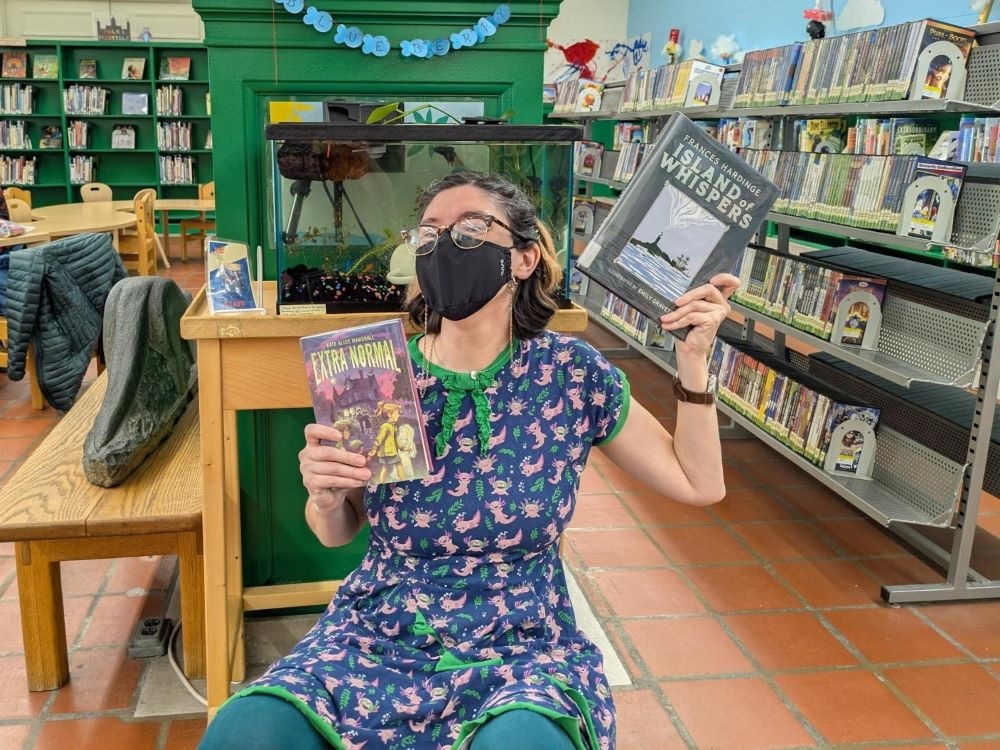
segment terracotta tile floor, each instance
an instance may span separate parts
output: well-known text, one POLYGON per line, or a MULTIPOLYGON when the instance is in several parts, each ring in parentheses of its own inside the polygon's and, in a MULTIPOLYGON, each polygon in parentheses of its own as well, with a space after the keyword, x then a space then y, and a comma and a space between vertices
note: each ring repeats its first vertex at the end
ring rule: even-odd
MULTIPOLYGON (((633 686, 617 691, 620 750, 691 748, 890 747, 973 749, 1000 748, 1000 602, 888 607, 879 598, 880 584, 938 581, 942 575, 894 538, 756 440, 731 440, 724 445, 729 495, 723 504, 705 510, 680 506, 647 492, 597 453, 586 473, 564 555, 632 677, 633 686)), ((6 679, 0 694, 0 750, 38 748, 186 750, 197 745, 205 719, 191 716, 139 721, 132 719, 146 664, 126 658, 127 640, 139 611, 160 609, 174 561, 156 558, 63 564, 72 683, 57 692, 26 692, 11 544, 0 545, 0 672, 6 679)), ((29 409, 27 383, 12 383, 0 375, 0 481, 18 466, 58 418, 51 409, 36 413, 29 409)), ((637 397, 667 425, 673 424, 675 408, 661 372, 643 359, 620 359, 637 397)), ((1000 501, 985 497, 982 528, 974 563, 996 575, 1000 568, 1000 501)), ((168 275, 192 291, 202 284, 203 266, 177 262, 168 275)), ((610 335, 592 326, 587 337, 603 348, 620 346, 610 335)))

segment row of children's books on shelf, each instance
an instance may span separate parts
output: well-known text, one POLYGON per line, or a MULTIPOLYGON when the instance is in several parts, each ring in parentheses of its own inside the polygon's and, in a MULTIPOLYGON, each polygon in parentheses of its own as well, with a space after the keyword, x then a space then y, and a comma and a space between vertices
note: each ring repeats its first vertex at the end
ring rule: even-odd
POLYGON ((174 116, 179 116, 183 114, 183 90, 177 86, 169 85, 157 88, 156 99, 156 110, 159 115, 174 116))
POLYGON ((67 130, 68 144, 70 149, 86 149, 90 147, 90 139, 92 131, 90 123, 84 120, 68 120, 67 130))
POLYGON ((35 86, 19 84, 5 84, 0 86, 0 114, 32 114, 34 110, 34 100, 35 86))
POLYGON ((555 84, 556 89, 553 113, 580 112, 590 112, 599 111, 603 101, 604 83, 585 78, 575 78, 566 80, 555 84))
POLYGON ((642 68, 633 69, 625 79, 619 112, 625 113, 646 111, 678 107, 714 106, 718 104, 725 67, 698 60, 686 61, 663 65, 654 69, 642 68))
POLYGON ((101 87, 85 85, 78 85, 74 84, 66 88, 64 92, 64 111, 69 114, 101 114, 105 113, 109 98, 109 91, 101 87))
POLYGON ((195 169, 193 160, 191 156, 172 155, 174 156, 160 156, 159 163, 160 182, 166 184, 193 184, 195 175, 195 169))
MULTIPOLYGON (((27 51, 8 51, 3 53, 0 68, 0 78, 27 78, 29 55, 27 51)), ((191 61, 189 57, 165 57, 160 60, 158 77, 162 80, 188 80, 191 61)), ((57 79, 59 74, 59 56, 49 53, 31 53, 32 78, 45 79, 57 79)), ((122 60, 120 76, 124 80, 140 80, 144 78, 146 58, 140 57, 127 57, 122 60)), ((98 62, 92 59, 80 59, 78 63, 77 77, 82 78, 96 79, 98 75, 98 62)))
POLYGON ((961 116, 958 131, 954 134, 955 158, 960 161, 975 162, 1000 163, 1000 117, 979 117, 969 114, 961 116))
POLYGON ((861 402, 800 370, 742 342, 730 342, 720 338, 715 341, 709 368, 717 375, 719 399, 806 460, 830 473, 861 479, 871 479, 876 451, 876 433, 881 415, 881 409, 861 402))
POLYGON ((772 209, 775 212, 857 227, 886 231, 936 242, 945 242, 950 238, 953 218, 966 170, 964 165, 925 157, 902 155, 879 156, 747 150, 741 154, 746 160, 782 190, 772 209))
POLYGON ((717 127, 706 126, 706 131, 731 150, 738 152, 744 148, 755 149, 765 149, 770 148, 772 139, 772 121, 765 118, 720 118, 717 127))
POLYGON ((158 147, 163 150, 187 151, 192 149, 192 124, 188 122, 171 121, 158 123, 157 129, 158 147))
POLYGON ((70 183, 76 185, 92 182, 97 179, 97 173, 98 163, 96 158, 92 156, 75 155, 70 158, 69 166, 70 170, 70 183))
POLYGON ((741 284, 732 297, 734 302, 824 340, 840 345, 877 349, 887 282, 884 278, 845 273, 835 269, 809 262, 796 256, 750 245, 746 249, 737 270, 741 284))
POLYGON ((600 312, 601 316, 615 327, 643 346, 673 350, 674 346, 674 338, 664 331, 659 323, 650 319, 612 293, 606 291, 600 312))
POLYGON ((612 133, 612 150, 619 150, 623 144, 630 143, 646 143, 652 141, 653 130, 650 121, 640 122, 633 122, 625 121, 615 123, 612 133))
POLYGON ((973 30, 929 19, 749 52, 744 59, 733 102, 734 108, 785 105, 803 105, 908 99, 944 99, 961 100, 964 94, 967 62, 976 37, 973 30))
POLYGON ((25 121, 21 120, 0 120, 0 149, 32 149, 32 142, 27 130, 25 121))
POLYGON ((611 180, 619 182, 628 182, 634 175, 643 157, 647 144, 643 143, 634 142, 622 144, 611 180))
POLYGON ((4 185, 17 184, 34 184, 36 180, 37 168, 36 158, 0 156, 0 184, 4 185))

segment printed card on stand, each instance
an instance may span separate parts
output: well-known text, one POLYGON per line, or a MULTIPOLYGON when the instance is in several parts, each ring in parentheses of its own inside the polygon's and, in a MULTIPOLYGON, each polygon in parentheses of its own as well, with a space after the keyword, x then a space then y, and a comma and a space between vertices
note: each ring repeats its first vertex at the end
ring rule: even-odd
POLYGON ((255 286, 251 272, 246 244, 211 236, 205 239, 207 285, 206 294, 210 310, 213 315, 230 313, 263 312, 262 301, 257 299, 255 293, 255 286))

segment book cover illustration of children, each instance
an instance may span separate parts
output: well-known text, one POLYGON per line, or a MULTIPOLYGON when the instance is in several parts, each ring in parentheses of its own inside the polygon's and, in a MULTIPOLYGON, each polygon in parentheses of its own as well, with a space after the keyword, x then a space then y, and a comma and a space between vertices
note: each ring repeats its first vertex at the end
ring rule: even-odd
POLYGON ((125 80, 139 80, 143 79, 145 64, 145 58, 125 58, 123 64, 121 78, 125 80))
POLYGON ((878 321, 881 320, 880 310, 885 298, 886 280, 877 278, 862 278, 846 276, 838 280, 831 309, 831 319, 825 324, 832 327, 839 320, 839 329, 831 337, 832 342, 847 345, 861 346, 864 340, 866 331, 876 313, 872 308, 878 306, 878 321), (841 304, 849 305, 841 316, 841 304), (850 295, 853 300, 847 300, 850 295))
POLYGON ((300 338, 317 423, 334 426, 341 434, 341 439, 333 446, 364 455, 372 474, 370 484, 375 485, 424 478, 430 473, 431 463, 413 374, 401 320, 387 321, 300 338))
POLYGON ((162 80, 189 80, 191 58, 185 57, 165 57, 160 60, 159 77, 162 80))
POLYGON ((97 79, 97 64, 96 60, 90 59, 82 59, 79 61, 78 76, 81 79, 97 79))
POLYGON ((866 326, 870 317, 870 305, 864 302, 859 301, 852 304, 848 311, 846 321, 840 336, 840 344, 860 345, 862 343, 866 326))
POLYGON ((2 58, 2 70, 0 74, 3 78, 27 78, 27 52, 4 52, 2 58))
POLYGON ((964 94, 965 74, 965 66, 975 39, 975 34, 973 30, 933 20, 926 20, 924 27, 924 31, 917 60, 917 69, 912 85, 914 92, 913 98, 926 99, 961 99, 964 94))
POLYGON ((928 238, 932 236, 940 205, 940 192, 929 187, 919 193, 911 213, 909 231, 910 236, 928 238))
POLYGON ((862 432, 855 430, 849 430, 843 436, 838 447, 835 466, 838 471, 857 473, 865 442, 862 432))
POLYGON ((208 279, 207 292, 208 300, 213 314, 231 312, 241 312, 257 308, 254 296, 246 245, 216 238, 209 238, 206 242, 206 262, 208 279))
POLYGON ((36 54, 33 58, 33 77, 41 79, 54 79, 58 78, 58 58, 56 55, 42 54, 36 54))
POLYGON ((707 82, 699 82, 696 86, 693 98, 694 106, 706 106, 710 102, 713 89, 711 84, 707 82))
POLYGON ((596 81, 581 79, 579 83, 576 111, 585 112, 596 111, 600 109, 603 96, 604 85, 596 81))
POLYGON ((950 57, 946 55, 937 55, 929 63, 922 90, 923 98, 942 99, 947 98, 948 85, 953 71, 953 63, 950 57))

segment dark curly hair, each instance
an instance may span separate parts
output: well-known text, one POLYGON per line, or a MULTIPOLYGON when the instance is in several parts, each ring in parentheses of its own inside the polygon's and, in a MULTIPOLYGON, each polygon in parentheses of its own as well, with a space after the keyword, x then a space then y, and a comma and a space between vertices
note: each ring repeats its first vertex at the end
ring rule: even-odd
MULTIPOLYGON (((500 174, 460 171, 448 175, 433 183, 424 190, 418 200, 419 215, 423 215, 431 201, 444 190, 467 185, 475 186, 488 193, 505 215, 500 217, 519 234, 533 239, 515 245, 515 249, 524 250, 536 242, 541 250, 541 258, 530 277, 518 283, 513 306, 513 333, 521 340, 535 337, 543 331, 559 308, 552 294, 559 286, 563 276, 550 233, 538 217, 534 205, 523 190, 500 174)), ((404 311, 410 315, 414 326, 423 327, 426 319, 426 329, 432 333, 439 333, 441 325, 441 316, 428 308, 418 284, 415 280, 409 286, 404 304, 404 311)))

